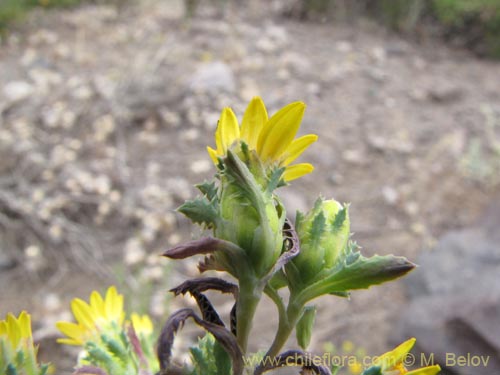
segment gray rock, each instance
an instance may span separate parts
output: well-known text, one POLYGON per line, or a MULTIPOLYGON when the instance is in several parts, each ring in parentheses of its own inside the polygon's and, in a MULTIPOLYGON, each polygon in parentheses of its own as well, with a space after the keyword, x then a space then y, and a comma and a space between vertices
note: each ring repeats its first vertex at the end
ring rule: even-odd
POLYGON ((5 252, 1 247, 0 250, 0 270, 9 270, 15 268, 17 264, 16 260, 11 256, 5 252))
POLYGON ((428 90, 428 95, 429 99, 437 103, 447 104, 459 101, 466 95, 464 89, 455 85, 447 83, 441 83, 433 87, 428 90))
POLYGON ((407 307, 400 324, 399 341, 411 337, 415 337, 421 353, 413 352, 417 359, 427 358, 456 374, 471 375, 491 375, 500 373, 500 307, 500 294, 493 296, 488 293, 477 293, 474 299, 466 295, 451 295, 444 298, 438 295, 424 296, 413 300, 407 307), (480 304, 476 303, 480 300, 480 304))
POLYGON ((10 102, 12 104, 26 99, 32 95, 34 91, 34 87, 27 82, 23 81, 11 81, 5 85, 3 89, 3 93, 9 103, 10 102))
POLYGON ((415 336, 419 346, 427 356, 434 355, 435 362, 457 374, 470 375, 491 375, 500 373, 500 253, 498 228, 500 228, 500 204, 494 204, 476 226, 462 230, 450 232, 443 237, 433 251, 421 255, 416 262, 421 266, 405 279, 411 301, 402 313, 397 336, 397 341, 415 336))
POLYGON ((211 92, 223 91, 232 92, 235 90, 235 80, 234 75, 230 67, 226 64, 217 60, 216 62, 212 62, 201 65, 191 78, 189 82, 189 88, 194 91, 211 92))
POLYGON ((473 228, 451 232, 443 237, 433 251, 423 254, 417 261, 420 267, 406 278, 409 293, 413 297, 430 294, 437 295, 448 295, 476 290, 488 290, 499 284, 500 276, 500 249, 498 243, 491 240, 486 234, 483 228, 473 228))

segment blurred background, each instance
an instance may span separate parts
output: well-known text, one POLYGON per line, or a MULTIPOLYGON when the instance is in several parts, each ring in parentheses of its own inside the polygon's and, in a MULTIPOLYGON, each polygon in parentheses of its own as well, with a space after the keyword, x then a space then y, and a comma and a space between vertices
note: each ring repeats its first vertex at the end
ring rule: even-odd
MULTIPOLYGON (((90 292, 116 284, 134 310, 150 313, 160 324, 172 310, 193 301, 169 298, 167 290, 197 273, 195 261, 169 262, 159 256, 166 248, 201 234, 174 210, 186 199, 197 195, 192 185, 212 177, 214 169, 204 147, 214 144, 213 135, 221 108, 231 106, 240 118, 250 98, 262 95, 270 114, 295 99, 308 104, 301 132, 319 134, 319 140, 301 159, 315 164, 316 171, 281 192, 292 218, 295 210, 307 211, 319 194, 349 203, 353 236, 367 254, 401 254, 421 265, 407 280, 353 293, 351 300, 321 299, 312 350, 377 355, 413 335, 424 353, 435 353, 435 360, 443 365, 446 352, 492 355, 488 367, 449 366, 447 374, 492 375, 500 372, 500 246, 500 61, 500 0, 106 0, 0 0, 0 315, 28 309, 34 317, 34 329, 44 359, 56 362, 59 374, 70 374, 76 353, 55 345, 54 321, 69 318, 68 303, 74 296, 87 299, 90 292)), ((273 305, 265 299, 258 312, 266 316, 252 342, 255 348, 271 340, 273 305)), ((182 337, 188 345, 200 332, 187 326, 182 337)), ((222 299, 222 313, 228 313, 233 303, 222 299)))

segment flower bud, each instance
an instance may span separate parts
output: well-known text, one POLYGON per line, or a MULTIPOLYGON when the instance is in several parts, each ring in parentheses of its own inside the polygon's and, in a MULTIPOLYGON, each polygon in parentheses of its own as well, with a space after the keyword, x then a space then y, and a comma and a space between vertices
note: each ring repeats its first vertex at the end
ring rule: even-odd
POLYGON ((231 153, 224 161, 226 169, 221 182, 220 209, 220 218, 223 223, 215 228, 215 237, 230 241, 236 244, 245 251, 255 271, 257 276, 263 276, 270 270, 278 258, 281 252, 283 241, 282 231, 285 217, 284 208, 270 191, 261 187, 247 167, 237 156, 231 153))
POLYGON ((300 213, 297 217, 296 226, 300 241, 301 250, 299 255, 293 259, 293 263, 299 272, 302 281, 307 282, 317 277, 320 272, 335 267, 339 260, 345 253, 349 237, 350 225, 348 214, 347 206, 343 206, 335 200, 324 200, 320 197, 316 202, 314 208, 303 217, 300 213))

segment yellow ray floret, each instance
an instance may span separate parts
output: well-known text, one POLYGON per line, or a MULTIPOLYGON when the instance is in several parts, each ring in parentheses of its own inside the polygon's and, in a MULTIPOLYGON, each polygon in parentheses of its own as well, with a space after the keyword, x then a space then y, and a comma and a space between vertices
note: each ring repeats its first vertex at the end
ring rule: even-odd
POLYGON ((380 366, 383 375, 437 375, 440 371, 440 366, 438 365, 429 366, 411 371, 407 370, 404 364, 405 358, 416 342, 416 338, 411 338, 398 346, 393 350, 382 355, 373 361, 373 365, 380 366))
POLYGON ((113 286, 108 289, 104 299, 98 292, 94 291, 91 294, 88 303, 76 297, 71 303, 71 309, 77 323, 65 322, 58 322, 55 326, 67 337, 58 339, 58 342, 71 345, 83 345, 88 338, 112 325, 122 326, 125 314, 123 310, 123 295, 118 294, 117 289, 113 286))
POLYGON ((223 109, 220 117, 215 135, 216 150, 207 146, 208 152, 214 163, 218 164, 218 157, 223 157, 231 147, 241 141, 247 144, 250 150, 255 150, 261 161, 268 166, 285 167, 284 180, 288 181, 298 178, 313 171, 314 167, 308 163, 289 165, 296 159, 313 143, 318 139, 317 135, 311 134, 294 139, 300 126, 305 109, 305 104, 301 102, 296 102, 289 104, 281 109, 270 118, 268 118, 267 111, 261 97, 255 97, 248 106, 244 114, 240 128, 234 112, 229 108, 223 109))
POLYGON ((148 315, 143 315, 141 316, 135 313, 131 313, 131 319, 133 327, 135 331, 138 336, 145 335, 149 335, 153 333, 153 325, 151 320, 148 315))
POLYGON ((28 339, 31 340, 32 335, 31 326, 31 320, 30 316, 26 311, 22 311, 17 319, 12 313, 8 314, 5 320, 0 321, 0 336, 6 336, 12 348, 15 350, 24 342, 28 339))

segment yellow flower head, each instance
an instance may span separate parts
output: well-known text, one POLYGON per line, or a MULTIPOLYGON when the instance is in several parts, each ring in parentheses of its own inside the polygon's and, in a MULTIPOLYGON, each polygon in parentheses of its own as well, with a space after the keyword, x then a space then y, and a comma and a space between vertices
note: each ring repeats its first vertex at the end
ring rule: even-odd
POLYGON ((58 322, 56 325, 59 330, 69 338, 60 338, 57 342, 72 345, 83 345, 87 339, 113 325, 122 326, 124 318, 123 303, 123 295, 118 294, 117 289, 113 286, 108 289, 104 300, 98 292, 93 291, 90 296, 90 304, 77 298, 72 301, 71 306, 72 311, 77 323, 65 322, 58 322))
POLYGON ((17 350, 20 345, 29 345, 28 343, 32 341, 31 320, 30 315, 26 311, 22 311, 17 319, 12 313, 8 314, 6 319, 0 321, 0 339, 7 338, 10 345, 13 350, 17 350))
POLYGON ((415 344, 416 340, 415 338, 411 338, 398 346, 393 350, 378 357, 373 361, 373 365, 380 367, 383 375, 437 375, 441 370, 439 365, 429 366, 415 370, 410 371, 404 366, 404 361, 409 352, 415 344))
POLYGON ((153 325, 151 320, 148 315, 143 315, 141 316, 136 313, 132 313, 131 316, 132 325, 136 333, 139 337, 142 336, 147 336, 152 334, 153 332, 153 325))
POLYGON ((31 317, 25 310, 17 317, 10 312, 4 320, 0 320, 0 374, 53 374, 53 367, 48 364, 40 364, 37 360, 37 348, 34 346, 31 327, 31 317))
POLYGON ((281 167, 286 167, 283 177, 285 181, 290 181, 313 171, 314 167, 308 163, 289 165, 297 158, 313 143, 317 140, 317 135, 311 134, 294 139, 299 128, 305 109, 305 104, 301 102, 296 102, 289 104, 281 109, 269 119, 264 103, 260 97, 255 97, 247 107, 240 127, 233 111, 229 107, 222 110, 215 135, 216 149, 207 146, 208 152, 214 163, 218 164, 218 158, 226 155, 228 149, 243 142, 252 150, 256 152, 259 158, 266 166, 281 167))

